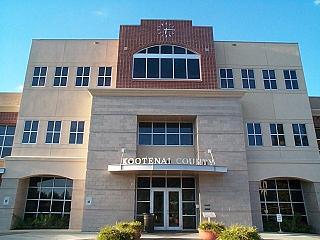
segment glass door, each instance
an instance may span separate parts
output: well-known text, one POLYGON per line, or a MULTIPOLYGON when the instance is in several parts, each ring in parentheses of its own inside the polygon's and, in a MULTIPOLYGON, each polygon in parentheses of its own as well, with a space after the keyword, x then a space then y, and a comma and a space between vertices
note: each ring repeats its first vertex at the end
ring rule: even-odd
POLYGON ((167 193, 167 215, 168 213, 167 220, 167 229, 170 230, 180 230, 182 226, 181 204, 181 193, 180 189, 178 190, 168 190, 167 193))
POLYGON ((153 191, 153 205, 154 221, 154 225, 156 229, 160 230, 165 228, 165 203, 164 205, 165 199, 165 191, 155 191, 157 190, 153 191))

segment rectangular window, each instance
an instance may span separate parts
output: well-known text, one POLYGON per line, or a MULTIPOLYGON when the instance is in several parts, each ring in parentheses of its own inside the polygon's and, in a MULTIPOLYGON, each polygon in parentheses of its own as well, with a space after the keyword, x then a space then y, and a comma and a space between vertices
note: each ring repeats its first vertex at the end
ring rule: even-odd
POLYGON ((283 124, 270 124, 270 130, 271 136, 272 146, 285 146, 285 137, 284 133, 283 124))
POLYGON ((112 67, 99 67, 98 76, 98 84, 96 85, 101 86, 111 86, 111 81, 112 67))
POLYGON ((44 86, 45 84, 47 72, 47 67, 35 67, 34 69, 32 81, 32 86, 44 86))
POLYGON ((76 82, 76 86, 88 86, 89 84, 90 67, 78 67, 77 70, 76 82))
POLYGON ((7 156, 10 156, 11 154, 13 142, 15 131, 15 126, 5 125, 0 125, 0 158, 3 158, 7 156))
POLYGON ((200 79, 200 70, 199 59, 187 59, 188 78, 189 79, 200 79))
POLYGON ((193 123, 177 122, 139 122, 139 144, 142 145, 193 145, 193 123))
POLYGON ((159 78, 159 59, 157 58, 148 58, 147 61, 147 78, 159 78))
POLYGON ((36 143, 37 139, 37 137, 39 121, 33 120, 27 120, 29 121, 25 121, 23 136, 22 143, 27 143, 32 144, 36 143))
POLYGON ((234 84, 233 73, 232 69, 220 69, 220 78, 221 88, 234 88, 234 84))
POLYGON ((146 58, 134 58, 134 65, 133 78, 146 78, 146 58))
POLYGON ((71 121, 70 132, 69 143, 72 144, 83 144, 84 131, 84 127, 85 123, 84 121, 71 121))
POLYGON ((308 139, 307 135, 306 128, 305 124, 292 124, 293 132, 294 136, 295 146, 309 146, 308 139))
POLYGON ((243 88, 250 89, 255 89, 256 87, 254 73, 255 72, 251 69, 241 69, 241 73, 242 77, 243 88))
POLYGON ((68 67, 56 67, 54 81, 54 86, 66 86, 67 84, 68 71, 68 67))
POLYGON ((185 79, 187 78, 186 71, 186 59, 174 59, 174 78, 177 79, 185 79))
POLYGON ((161 78, 168 79, 166 78, 171 79, 173 78, 173 59, 171 58, 162 58, 161 61, 161 78))
POLYGON ((320 128, 315 128, 317 141, 318 145, 318 148, 320 152, 320 128))
POLYGON ((57 144, 59 144, 60 140, 61 126, 61 121, 48 121, 47 131, 46 138, 46 143, 57 144))
POLYGON ((296 72, 295 70, 284 70, 283 72, 285 81, 286 89, 299 89, 297 77, 296 72))
POLYGON ((262 135, 260 123, 247 123, 247 127, 248 141, 249 146, 261 146, 263 145, 262 140, 262 135))
POLYGON ((277 85, 276 81, 275 70, 262 70, 263 77, 264 81, 264 85, 265 89, 277 89, 277 85))

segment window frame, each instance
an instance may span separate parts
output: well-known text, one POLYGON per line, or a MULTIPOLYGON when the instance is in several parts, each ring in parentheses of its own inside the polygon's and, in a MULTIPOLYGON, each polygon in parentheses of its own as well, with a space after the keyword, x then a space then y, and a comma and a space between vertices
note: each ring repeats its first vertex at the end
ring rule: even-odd
POLYGON ((53 79, 53 85, 51 86, 59 88, 60 87, 66 87, 68 86, 69 74, 69 67, 65 66, 57 66, 56 65, 55 72, 53 79), (66 77, 66 85, 61 85, 62 80, 61 79, 62 77, 66 77), (59 67, 61 68, 61 73, 60 75, 56 75, 56 69, 59 67), (62 75, 63 73, 63 69, 66 68, 67 68, 67 74, 66 76, 62 75), (55 78, 59 78, 59 85, 55 85, 55 78))
POLYGON ((195 127, 193 122, 181 121, 177 122, 171 121, 139 121, 137 127, 137 135, 138 133, 137 144, 139 146, 146 146, 173 147, 187 147, 194 146, 195 142, 195 136, 194 131, 195 133, 195 127), (140 133, 140 123, 151 123, 151 132, 149 133, 140 133), (187 123, 192 124, 192 133, 182 133, 181 130, 181 123, 187 123), (172 123, 179 124, 179 131, 175 133, 171 132, 171 133, 167 131, 167 125, 168 123, 172 123), (151 144, 140 144, 140 134, 151 135, 151 144), (170 135, 178 135, 179 137, 179 143, 177 144, 167 144, 167 136, 170 135), (181 144, 181 135, 192 135, 192 144, 181 144), (163 133, 154 132, 154 127, 153 127, 155 123, 161 123, 165 124, 165 128, 163 133), (154 135, 164 135, 164 144, 153 144, 154 140, 153 134, 154 135))
POLYGON ((284 69, 283 71, 283 75, 285 83, 285 86, 286 90, 299 90, 299 86, 297 74, 296 70, 292 69, 284 69), (289 77, 290 78, 286 78, 285 75, 285 71, 288 71, 289 77), (295 73, 296 78, 292 78, 292 72, 296 72, 295 73), (297 82, 296 83, 297 88, 294 88, 293 82, 297 82), (290 82, 290 88, 287 87, 287 82, 290 82))
POLYGON ((98 68, 97 83, 97 87, 110 87, 112 86, 112 66, 99 66, 98 68), (100 72, 100 68, 104 68, 104 75, 99 75, 100 72), (99 78, 103 78, 103 85, 99 85, 99 78), (106 79, 107 79, 110 78, 110 85, 105 85, 106 81, 106 79), (111 69, 110 71, 110 75, 106 75, 107 71, 107 68, 110 68, 111 69))
POLYGON ((23 131, 21 143, 24 144, 37 144, 38 138, 38 134, 40 123, 40 121, 38 120, 25 120, 24 122, 24 126, 23 131), (36 138, 34 143, 31 143, 30 140, 31 133, 32 133, 35 132, 36 134, 36 138), (28 132, 29 133, 28 142, 23 142, 23 137, 25 133, 26 132, 28 132), (27 122, 30 121, 31 123, 31 125, 30 130, 25 131, 26 123, 27 122), (33 122, 38 122, 37 130, 32 130, 33 122))
POLYGON ((132 55, 132 70, 131 74, 132 80, 137 81, 153 81, 151 80, 160 81, 167 81, 171 82, 176 81, 202 81, 201 66, 201 55, 195 52, 188 49, 188 48, 176 45, 166 44, 161 45, 153 45, 146 48, 141 49, 132 55), (161 78, 161 59, 172 59, 172 78, 161 78), (188 78, 188 59, 197 59, 199 64, 199 78, 188 78), (185 59, 186 78, 175 78, 175 66, 174 59, 185 59), (159 64, 158 68, 159 78, 148 78, 148 59, 159 59, 159 64), (145 77, 134 77, 134 63, 135 59, 145 59, 145 77), (172 54, 161 53, 161 46, 172 46, 172 54), (147 53, 149 48, 153 48, 154 47, 159 47, 159 53, 147 53), (177 47, 185 49, 185 53, 174 53, 174 47, 177 47), (141 53, 139 52, 145 51, 145 53, 141 53))
POLYGON ((267 90, 278 90, 277 78, 275 69, 262 69, 261 73, 262 73, 262 77, 264 85, 264 89, 267 90), (264 74, 263 73, 265 71, 267 71, 268 74, 268 78, 264 78, 264 74), (270 72, 273 71, 274 73, 275 78, 271 78, 270 76, 270 72), (273 81, 275 82, 276 88, 272 88, 272 84, 270 83, 273 81), (267 81, 270 87, 271 88, 266 88, 266 81, 267 81))
POLYGON ((242 82, 242 88, 244 89, 256 89, 256 83, 254 69, 240 69, 241 76, 242 82), (242 71, 245 71, 247 76, 247 77, 244 78, 242 74, 242 71), (250 78, 249 75, 249 71, 252 71, 253 75, 253 78, 250 78), (244 87, 244 81, 246 81, 248 85, 248 88, 246 87, 244 87), (250 83, 252 80, 254 83, 254 87, 252 87, 250 83))
POLYGON ((89 66, 79 66, 81 67, 77 67, 76 70, 75 83, 75 87, 79 87, 80 88, 85 87, 89 87, 90 85, 90 81, 91 67, 89 66), (83 79, 84 77, 88 77, 88 85, 83 85, 83 79), (88 76, 86 75, 84 75, 84 70, 85 68, 89 68, 89 72, 88 76), (78 74, 78 70, 79 68, 83 68, 82 75, 80 76, 78 74), (81 79, 81 85, 77 85, 77 79, 79 76, 81 79))
POLYGON ((233 70, 232 68, 219 68, 219 72, 220 86, 221 89, 235 89, 234 82, 235 84, 235 79, 234 75, 233 70), (226 73, 226 77, 221 78, 221 70, 225 70, 226 73), (227 87, 222 87, 222 80, 225 80, 227 85, 227 87), (228 70, 231 70, 232 74, 232 78, 229 78, 228 75, 228 70), (234 86, 230 87, 229 86, 229 80, 232 80, 232 85, 234 86))
POLYGON ((246 123, 247 135, 247 142, 249 147, 262 147, 263 145, 263 136, 262 132, 261 123, 255 122, 248 122, 246 123), (254 145, 250 145, 250 143, 249 136, 253 136, 254 138, 254 145), (252 124, 253 128, 253 133, 249 133, 249 130, 248 125, 251 124, 252 124), (257 145, 257 136, 260 136, 261 138, 261 145, 257 145), (258 134, 256 132, 256 125, 259 125, 260 131, 262 133, 258 134))
POLYGON ((11 156, 13 146, 14 142, 15 130, 16 132, 16 127, 15 125, 5 124, 0 124, 0 126, 4 126, 5 127, 4 132, 2 135, 0 132, 0 135, 3 139, 1 143, 0 141, 0 159, 3 159, 4 157, 11 156), (5 141, 7 138, 8 137, 12 137, 12 145, 5 145, 5 141), (10 154, 3 157, 3 152, 4 148, 10 148, 10 154), (7 133, 8 127, 13 127, 15 128, 13 134, 9 134, 7 133))
POLYGON ((47 129, 46 133, 45 144, 56 144, 60 144, 62 128, 62 121, 60 120, 51 120, 47 122, 47 129), (54 138, 55 134, 59 134, 59 141, 56 143, 54 142, 54 138), (53 122, 53 130, 48 131, 49 123, 49 122, 53 122), (52 134, 51 141, 49 142, 47 142, 47 137, 50 132, 52 134), (56 129, 56 126, 57 122, 60 122, 60 130, 58 131, 54 130, 56 129))
POLYGON ((295 144, 295 147, 308 147, 310 146, 307 132, 307 128, 305 123, 293 123, 292 126, 293 139, 295 144), (299 132, 300 133, 294 133, 294 125, 297 125, 299 132), (303 145, 303 140, 302 140, 304 136, 307 138, 307 145, 303 145), (295 139, 296 135, 297 136, 299 137, 299 141, 301 145, 297 145, 295 139), (304 126, 305 130, 306 133, 304 134, 301 133, 301 128, 302 124, 304 126))
POLYGON ((69 144, 76 145, 80 145, 84 144, 84 140, 85 126, 85 121, 83 120, 75 120, 70 122, 69 135, 69 144), (76 122, 76 131, 71 131, 72 123, 75 122, 76 122), (83 122, 83 132, 79 131, 79 122, 83 122), (77 143, 78 139, 78 135, 81 134, 82 134, 82 143, 77 143), (75 134, 75 140, 74 142, 70 142, 71 138, 71 134, 75 134))
POLYGON ((44 87, 46 86, 46 82, 48 73, 48 66, 34 66, 33 68, 33 72, 31 82, 31 87, 44 87), (45 76, 41 76, 41 72, 42 68, 46 68, 46 72, 45 76), (39 85, 40 79, 40 77, 44 77, 44 83, 43 85, 39 85), (34 78, 36 77, 38 78, 37 83, 38 83, 37 85, 33 85, 33 78, 34 78), (33 75, 35 74, 35 70, 36 68, 40 68, 39 75, 33 75))
POLYGON ((270 123, 269 126, 271 142, 271 146, 274 147, 285 147, 286 145, 285 133, 284 128, 284 124, 280 123, 270 123), (276 136, 277 138, 277 145, 273 145, 272 138, 272 136, 276 136), (280 145, 280 143, 279 136, 283 136, 284 141, 284 145, 280 145), (272 133, 271 130, 271 125, 275 125, 276 133, 272 133), (279 129, 278 131, 279 125, 282 125, 283 133, 279 133, 279 129))

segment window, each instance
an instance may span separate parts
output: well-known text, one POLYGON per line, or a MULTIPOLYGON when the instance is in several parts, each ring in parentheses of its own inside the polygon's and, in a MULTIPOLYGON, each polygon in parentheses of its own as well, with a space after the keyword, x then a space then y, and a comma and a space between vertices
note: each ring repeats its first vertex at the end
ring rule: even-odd
POLYGON ((36 143, 37 139, 37 137, 39 121, 31 120, 27 120, 29 121, 25 121, 23 136, 22 143, 29 143, 31 144, 36 143))
POLYGON ((306 128, 305 124, 292 124, 293 132, 294 136, 295 146, 309 146, 308 139, 307 135, 306 128))
POLYGON ((264 81, 264 85, 265 89, 277 89, 277 86, 275 74, 275 70, 262 70, 263 77, 264 81))
POLYGON ((162 45, 160 46, 155 46, 144 49, 133 55, 133 79, 163 79, 168 80, 173 79, 177 80, 181 79, 200 80, 200 55, 196 54, 189 50, 182 47, 175 46, 169 45, 162 45))
POLYGON ((46 143, 50 143, 59 144, 60 140, 61 125, 61 121, 48 121, 47 131, 46 138, 46 143))
POLYGON ((54 84, 52 85, 57 86, 66 86, 67 84, 68 68, 69 67, 56 67, 54 80, 54 84))
POLYGON ((47 73, 47 67, 35 67, 34 70, 32 81, 32 86, 44 86, 45 84, 46 77, 47 73))
POLYGON ((297 77, 296 75, 296 71, 294 70, 284 70, 283 72, 285 81, 286 89, 299 89, 297 77))
POLYGON ((24 219, 32 218, 33 219, 38 217, 41 215, 45 215, 50 214, 59 217, 67 218, 66 219, 68 223, 71 209, 71 204, 73 181, 70 179, 59 177, 43 177, 34 177, 30 178, 25 209, 24 219))
POLYGON ((247 123, 247 127, 248 141, 249 146, 261 146, 263 145, 262 140, 262 136, 260 123, 247 123))
POLYGON ((98 76, 98 84, 96 85, 101 86, 110 86, 111 84, 111 79, 112 67, 99 67, 98 76))
POLYGON ((319 150, 320 153, 320 128, 315 128, 317 141, 319 150))
POLYGON ((232 69, 220 69, 220 76, 221 88, 234 88, 233 76, 233 72, 232 69))
POLYGON ((88 86, 89 84, 90 67, 78 67, 77 70, 76 82, 76 86, 88 86))
POLYGON ((0 125, 0 158, 3 158, 7 156, 10 156, 11 154, 13 143, 14 136, 15 132, 15 126, 5 125, 0 125))
POLYGON ((270 124, 270 128, 271 138, 272 146, 285 146, 285 139, 283 127, 283 124, 270 124))
POLYGON ((291 221, 294 215, 299 215, 303 218, 301 220, 305 223, 307 223, 306 210, 305 211, 304 197, 303 192, 301 188, 301 183, 299 180, 275 179, 268 179, 260 182, 260 190, 259 188, 260 196, 261 211, 264 227, 264 231, 268 231, 278 229, 279 225, 276 220, 276 214, 282 214, 283 218, 283 221, 291 221))
POLYGON ((255 89, 256 88, 254 75, 254 71, 251 69, 241 69, 242 80, 243 88, 251 89, 255 89))
POLYGON ((139 144, 142 145, 193 145, 193 123, 175 122, 139 122, 139 144))
POLYGON ((72 144, 83 144, 84 126, 84 121, 71 121, 70 132, 69 143, 72 144))

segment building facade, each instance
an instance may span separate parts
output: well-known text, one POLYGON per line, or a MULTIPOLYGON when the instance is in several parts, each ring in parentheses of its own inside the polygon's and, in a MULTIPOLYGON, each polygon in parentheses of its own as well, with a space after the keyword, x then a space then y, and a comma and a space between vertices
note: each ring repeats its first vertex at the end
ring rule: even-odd
MULTIPOLYGON (((47 214, 61 216, 69 222, 69 228, 95 232, 104 225, 114 223, 121 220, 142 219, 144 213, 154 213, 156 230, 191 230, 197 228, 198 223, 214 212, 216 219, 227 224, 238 223, 257 226, 261 230, 277 227, 276 214, 281 213, 287 222, 297 214, 302 222, 308 223, 314 231, 320 232, 320 160, 315 129, 319 127, 318 110, 311 111, 298 45, 293 43, 214 41, 212 27, 193 26, 191 21, 163 20, 142 20, 140 25, 125 25, 120 27, 119 39, 113 40, 96 39, 84 40, 33 40, 22 95, 9 95, 8 100, 16 107, 12 110, 5 101, 0 102, 0 123, 4 138, 9 138, 6 130, 10 124, 15 126, 14 139, 10 151, 3 155, 3 173, 0 191, 0 229, 10 229, 17 218, 35 218, 47 214), (10 113, 16 117, 9 124, 5 123, 2 116, 9 118, 10 113)), ((1 149, 7 148, 3 141, 1 149)))

